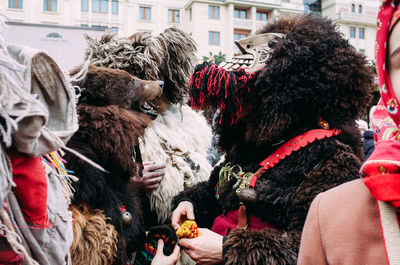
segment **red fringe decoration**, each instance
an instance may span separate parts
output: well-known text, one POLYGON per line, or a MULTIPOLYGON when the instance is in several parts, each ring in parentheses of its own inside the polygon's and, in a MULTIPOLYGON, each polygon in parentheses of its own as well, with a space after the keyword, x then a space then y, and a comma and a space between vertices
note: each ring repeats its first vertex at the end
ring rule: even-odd
POLYGON ((190 100, 192 108, 198 110, 203 109, 207 109, 210 107, 214 109, 220 108, 221 113, 220 124, 222 121, 222 117, 225 115, 229 115, 231 124, 236 123, 242 111, 243 95, 243 88, 247 89, 248 94, 251 92, 251 88, 259 72, 252 73, 248 73, 242 68, 232 71, 228 71, 214 64, 205 63, 197 66, 189 81, 190 95, 190 100))

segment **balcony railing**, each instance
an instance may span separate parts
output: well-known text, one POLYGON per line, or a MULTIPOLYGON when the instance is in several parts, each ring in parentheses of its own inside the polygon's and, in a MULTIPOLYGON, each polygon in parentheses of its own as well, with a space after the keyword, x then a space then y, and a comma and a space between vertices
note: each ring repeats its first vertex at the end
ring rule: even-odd
POLYGON ((282 0, 267 0, 269 1, 263 0, 253 0, 251 1, 242 1, 245 2, 258 3, 262 4, 266 5, 264 4, 280 5, 281 5, 282 0))
POLYGON ((252 20, 248 19, 242 19, 234 18, 234 26, 235 28, 250 29, 251 31, 252 27, 252 20))
POLYGON ((344 21, 354 23, 360 23, 368 25, 372 25, 375 26, 376 24, 377 19, 376 16, 369 15, 363 14, 354 13, 344 12, 339 12, 338 15, 337 20, 340 21, 344 21))

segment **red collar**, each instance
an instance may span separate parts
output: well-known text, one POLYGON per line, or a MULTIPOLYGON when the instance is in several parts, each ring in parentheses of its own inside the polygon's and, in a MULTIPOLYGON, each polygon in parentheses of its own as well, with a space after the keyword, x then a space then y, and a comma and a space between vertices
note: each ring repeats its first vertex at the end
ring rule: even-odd
POLYGON ((271 168, 278 164, 281 160, 302 148, 315 141, 334 136, 339 135, 342 131, 339 129, 326 130, 324 129, 315 129, 306 132, 306 133, 299 135, 288 141, 280 147, 263 161, 259 164, 261 167, 257 172, 253 174, 249 185, 253 189, 259 176, 271 168))

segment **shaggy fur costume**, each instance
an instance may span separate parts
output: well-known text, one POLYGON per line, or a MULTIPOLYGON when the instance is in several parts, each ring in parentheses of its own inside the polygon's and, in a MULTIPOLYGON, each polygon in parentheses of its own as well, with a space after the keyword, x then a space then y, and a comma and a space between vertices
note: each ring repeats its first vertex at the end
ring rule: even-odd
MULTIPOLYGON (((144 81, 136 78, 124 71, 90 66, 87 75, 81 80, 74 84, 82 88, 81 96, 78 104, 79 124, 79 129, 68 143, 68 147, 78 151, 107 170, 108 172, 102 171, 71 155, 67 155, 68 166, 80 180, 73 185, 75 190, 73 204, 79 207, 87 204, 92 209, 100 209, 118 232, 118 251, 116 259, 113 264, 126 264, 129 257, 132 253, 141 247, 144 241, 144 231, 140 201, 135 190, 127 184, 132 176, 138 176, 139 166, 130 158, 135 145, 138 144, 138 138, 143 134, 146 127, 151 120, 148 115, 136 111, 144 100, 151 100, 161 94, 161 88, 158 81, 144 81), (132 216, 132 222, 128 224, 123 224, 122 213, 124 207, 132 216)), ((99 248, 94 250, 99 253, 105 246, 100 243, 107 240, 103 238, 98 238, 99 242, 93 245, 99 248)), ((89 256, 84 255, 88 265, 92 263, 88 260, 89 256)), ((98 261, 104 261, 100 257, 98 261)), ((83 238, 88 239, 84 234, 83 238)), ((93 246, 91 243, 86 246, 93 246)))
MULTIPOLYGON (((217 130, 219 137, 218 147, 226 152, 226 158, 223 164, 214 168, 209 181, 186 190, 174 198, 174 208, 180 201, 189 200, 194 202, 196 221, 201 227, 211 227, 215 218, 229 210, 237 210, 240 204, 233 185, 237 182, 235 178, 225 182, 220 188, 218 201, 215 195, 215 187, 219 180, 219 170, 227 163, 241 166, 244 172, 255 172, 260 168, 258 164, 271 154, 283 143, 309 130, 319 128, 318 121, 321 117, 329 122, 331 128, 341 129, 342 133, 337 136, 316 141, 295 152, 261 175, 258 179, 255 186, 258 196, 256 202, 247 206, 247 213, 255 216, 274 227, 255 231, 234 229, 230 231, 224 244, 224 260, 226 264, 296 264, 300 236, 309 207, 314 197, 321 192, 358 177, 358 173, 363 157, 360 136, 354 120, 360 116, 368 101, 373 81, 372 74, 364 57, 355 50, 337 31, 331 21, 311 15, 291 17, 283 17, 265 27, 260 33, 272 32, 286 34, 276 44, 265 69, 259 71, 249 87, 239 88, 232 97, 237 98, 238 93, 243 100, 237 122, 232 124, 232 117, 221 112, 222 118, 217 130)), ((209 102, 215 102, 215 99, 205 98, 209 102)), ((193 103, 202 104, 193 99, 193 103)))
POLYGON ((158 220, 146 220, 146 224, 164 223, 168 221, 171 213, 171 202, 173 197, 186 188, 208 179, 212 168, 206 158, 206 152, 211 143, 211 130, 203 116, 185 106, 181 106, 185 101, 188 95, 187 83, 194 66, 196 48, 193 39, 187 34, 177 28, 169 28, 159 35, 154 37, 147 33, 137 33, 128 38, 117 39, 108 33, 98 40, 88 38, 89 46, 86 55, 95 65, 123 69, 134 75, 145 79, 154 80, 159 79, 164 81, 163 97, 154 103, 159 115, 146 130, 143 138, 140 142, 140 148, 142 152, 143 160, 162 162, 166 163, 165 175, 159 187, 148 195, 150 202, 150 208, 156 212, 158 220))
POLYGON ((118 235, 113 225, 107 223, 108 219, 104 216, 103 212, 97 209, 95 210, 90 210, 86 205, 82 205, 79 209, 75 206, 71 206, 71 210, 74 218, 73 226, 74 236, 74 241, 69 251, 73 253, 72 258, 72 264, 113 264, 116 257, 117 251, 118 235))
POLYGON ((207 180, 211 170, 211 166, 206 158, 207 156, 207 151, 211 141, 211 133, 204 117, 195 112, 185 105, 179 107, 175 105, 171 105, 165 112, 158 116, 156 120, 150 124, 145 133, 144 137, 140 139, 140 146, 144 160, 155 161, 163 161, 166 165, 166 172, 160 186, 150 195, 151 209, 157 211, 159 222, 165 222, 169 219, 171 212, 171 206, 172 198, 187 187, 191 187, 200 182, 207 180), (181 115, 182 119, 178 119, 181 115))
POLYGON ((176 28, 168 28, 158 36, 153 37, 150 33, 140 32, 136 33, 128 38, 115 38, 113 34, 104 34, 100 40, 92 39, 87 36, 89 48, 86 51, 85 57, 90 60, 93 65, 125 70, 131 74, 145 80, 163 80, 165 84, 163 92, 169 103, 180 103, 184 102, 188 92, 187 82, 196 61, 195 53, 196 49, 195 43, 189 35, 176 28))

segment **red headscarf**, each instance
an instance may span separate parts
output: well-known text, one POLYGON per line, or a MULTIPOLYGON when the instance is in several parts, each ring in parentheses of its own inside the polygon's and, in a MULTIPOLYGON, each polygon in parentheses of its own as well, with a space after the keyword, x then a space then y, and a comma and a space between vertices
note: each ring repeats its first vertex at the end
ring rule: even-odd
POLYGON ((387 44, 391 30, 400 18, 399 0, 383 0, 378 16, 377 25, 377 36, 375 49, 376 63, 378 71, 381 99, 373 115, 372 124, 374 128, 374 136, 376 143, 374 152, 361 168, 361 173, 365 184, 369 189, 371 193, 377 200, 389 202, 396 207, 400 207, 400 109, 399 102, 394 93, 387 69, 386 65, 387 53, 387 44))

